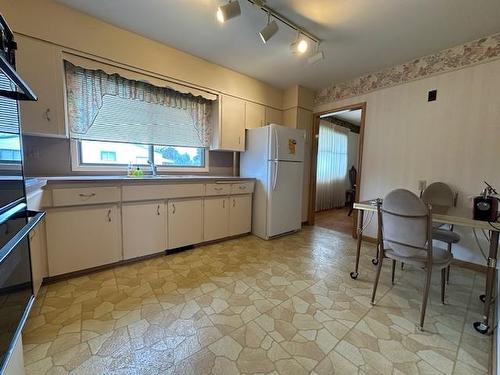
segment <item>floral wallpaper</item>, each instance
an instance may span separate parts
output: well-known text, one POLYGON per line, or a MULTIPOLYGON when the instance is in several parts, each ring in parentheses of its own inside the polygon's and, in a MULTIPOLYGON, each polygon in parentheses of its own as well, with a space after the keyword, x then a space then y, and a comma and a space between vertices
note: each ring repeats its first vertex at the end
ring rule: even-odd
POLYGON ((376 72, 368 74, 346 82, 333 85, 317 92, 315 96, 315 105, 319 105, 333 102, 351 97, 356 96, 380 89, 454 70, 478 63, 500 58, 500 33, 499 33, 458 46, 399 65, 376 72))

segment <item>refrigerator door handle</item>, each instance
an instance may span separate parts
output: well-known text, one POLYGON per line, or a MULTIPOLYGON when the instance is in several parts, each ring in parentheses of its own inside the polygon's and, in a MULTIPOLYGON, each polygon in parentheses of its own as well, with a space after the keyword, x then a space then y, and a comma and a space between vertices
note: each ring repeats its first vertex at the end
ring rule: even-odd
POLYGON ((278 161, 275 161, 275 167, 273 177, 273 192, 276 188, 278 176, 278 171, 279 165, 278 161))
POLYGON ((278 160, 279 156, 279 142, 278 133, 276 128, 273 128, 274 137, 275 143, 275 160, 278 160))

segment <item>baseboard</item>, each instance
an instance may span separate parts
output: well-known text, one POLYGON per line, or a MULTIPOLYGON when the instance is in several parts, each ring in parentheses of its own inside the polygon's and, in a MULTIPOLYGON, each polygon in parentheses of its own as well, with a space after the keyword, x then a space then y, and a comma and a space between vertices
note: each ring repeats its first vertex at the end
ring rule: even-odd
POLYGON ((453 259, 452 264, 456 266, 482 273, 486 273, 488 268, 487 266, 483 265, 481 265, 458 259, 453 259))

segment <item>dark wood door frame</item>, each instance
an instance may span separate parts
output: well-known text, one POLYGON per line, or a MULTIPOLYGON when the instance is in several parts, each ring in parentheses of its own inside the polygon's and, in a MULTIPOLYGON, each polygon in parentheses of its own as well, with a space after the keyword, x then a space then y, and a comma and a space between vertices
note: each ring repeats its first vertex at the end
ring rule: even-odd
MULTIPOLYGON (((359 197, 361 184, 363 144, 365 128, 366 106, 367 108, 366 102, 363 102, 340 107, 336 107, 330 110, 317 113, 314 113, 314 119, 312 132, 311 153, 311 164, 310 183, 309 196, 308 219, 308 223, 314 226, 315 218, 316 184, 317 158, 319 132, 320 116, 329 113, 336 112, 348 109, 353 110, 361 109, 362 110, 358 143, 358 158, 356 186, 355 202, 359 201, 359 197)), ((352 216, 353 220, 353 225, 352 234, 355 239, 357 236, 357 224, 358 213, 355 209, 352 216)))

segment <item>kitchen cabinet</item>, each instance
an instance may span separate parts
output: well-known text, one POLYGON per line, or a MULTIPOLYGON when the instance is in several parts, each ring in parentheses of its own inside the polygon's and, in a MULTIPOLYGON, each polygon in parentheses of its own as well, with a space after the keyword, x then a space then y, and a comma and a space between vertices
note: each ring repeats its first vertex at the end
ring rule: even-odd
POLYGON ((265 110, 265 125, 271 124, 280 124, 280 126, 283 122, 283 116, 282 111, 274 109, 275 108, 266 107, 265 110))
POLYGON ((228 236, 229 214, 229 197, 208 197, 204 199, 204 238, 203 236, 204 241, 210 241, 222 238, 228 236))
POLYGON ((165 207, 165 201, 156 201, 152 202, 128 203, 122 204, 122 222, 123 244, 123 259, 129 259, 144 256, 160 252, 166 250, 167 246, 167 233, 165 207))
POLYGON ((245 102, 245 129, 249 129, 261 127, 265 125, 265 107, 262 105, 250 102, 245 102))
POLYGON ((168 249, 172 249, 199 243, 203 241, 203 211, 202 198, 196 199, 181 199, 168 201, 167 206, 167 225, 168 249))
POLYGON ((95 267, 116 262, 122 260, 121 241, 121 222, 119 206, 115 204, 107 205, 87 206, 53 209, 47 211, 46 218, 46 227, 49 277, 95 267))
POLYGON ((212 146, 212 150, 244 151, 245 147, 245 103, 243 100, 229 96, 221 96, 218 102, 214 103, 214 116, 213 120, 215 122, 212 146))
POLYGON ((47 251, 46 244, 45 225, 45 221, 43 218, 31 231, 29 234, 30 251, 31 261, 33 288, 34 295, 37 295, 44 278, 48 276, 47 263, 47 251))
POLYGON ((247 233, 251 231, 252 200, 252 195, 249 194, 245 195, 238 195, 230 197, 229 219, 229 236, 232 236, 247 233))
POLYGON ((64 92, 63 69, 61 53, 57 46, 32 38, 16 34, 16 40, 18 44, 18 50, 16 54, 17 68, 18 72, 38 96, 37 102, 25 101, 20 101, 20 110, 23 133, 28 134, 62 137, 66 137, 66 133, 64 121, 64 92))

